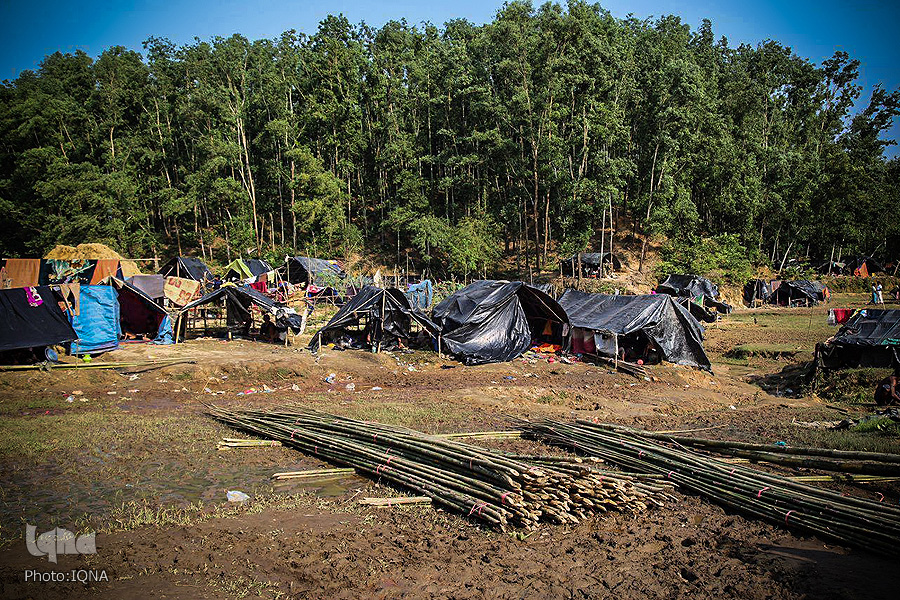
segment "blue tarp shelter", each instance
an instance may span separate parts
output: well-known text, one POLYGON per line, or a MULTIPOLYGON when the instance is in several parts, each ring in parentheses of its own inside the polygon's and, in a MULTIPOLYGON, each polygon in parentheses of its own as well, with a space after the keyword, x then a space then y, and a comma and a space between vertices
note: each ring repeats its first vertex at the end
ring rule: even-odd
POLYGON ((71 324, 79 338, 72 343, 71 350, 72 354, 92 354, 104 352, 118 348, 121 333, 120 318, 120 308, 117 291, 113 286, 105 285, 90 285, 80 287, 80 315, 70 315, 71 324))

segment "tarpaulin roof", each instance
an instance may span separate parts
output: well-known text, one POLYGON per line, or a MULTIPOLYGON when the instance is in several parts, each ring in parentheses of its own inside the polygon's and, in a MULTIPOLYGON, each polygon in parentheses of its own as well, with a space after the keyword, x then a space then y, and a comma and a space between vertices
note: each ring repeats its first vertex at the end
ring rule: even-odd
POLYGON ((285 279, 292 284, 303 282, 315 282, 317 275, 323 274, 343 279, 346 275, 344 271, 333 261, 317 258, 301 256, 287 257, 284 265, 280 269, 285 279))
POLYGON ((164 276, 171 276, 192 279, 196 281, 213 280, 214 276, 205 263, 199 259, 192 257, 177 256, 172 259, 163 266, 157 273, 164 276))
POLYGON ((0 290, 0 351, 52 345, 74 341, 78 337, 64 313, 60 308, 57 296, 49 286, 40 286, 35 288, 43 303, 37 306, 30 306, 25 289, 21 288, 0 290))
POLYGON ((726 303, 719 301, 719 289, 714 283, 707 279, 696 275, 671 274, 655 288, 657 292, 679 297, 703 297, 704 304, 715 308, 719 311, 727 314, 731 312, 732 307, 726 303))
POLYGON ((231 262, 225 267, 226 277, 228 278, 232 276, 233 271, 239 279, 248 279, 256 277, 273 270, 269 263, 261 259, 254 259, 250 258, 246 259, 238 258, 231 262))
POLYGON ((773 303, 780 304, 787 304, 793 301, 806 299, 813 303, 816 303, 824 299, 824 292, 826 288, 821 282, 808 280, 797 280, 795 281, 781 281, 777 288, 773 290, 769 300, 773 303))
MULTIPOLYGON (((145 292, 127 282, 113 277, 110 282, 117 289, 120 308, 120 324, 122 328, 134 334, 157 334, 161 323, 168 314, 166 310, 145 292)), ((161 278, 161 276, 151 276, 161 278)))
POLYGON ((816 346, 821 366, 829 368, 882 367, 886 368, 900 364, 900 309, 863 309, 852 316, 830 340, 816 346))
POLYGON ((309 345, 310 350, 317 350, 321 343, 328 343, 337 335, 347 333, 347 327, 357 325, 362 317, 367 317, 367 330, 363 333, 370 339, 364 340, 369 344, 374 344, 383 339, 385 332, 397 338, 411 338, 410 325, 413 320, 420 324, 431 336, 437 336, 439 331, 438 326, 421 313, 413 309, 403 292, 395 288, 382 289, 372 286, 365 286, 337 312, 331 320, 314 335, 309 345))
POLYGON ((687 310, 665 294, 635 296, 594 294, 567 288, 558 301, 569 316, 571 326, 595 331, 606 334, 622 336, 641 331, 658 346, 664 359, 670 362, 708 369, 711 365, 703 347, 704 328, 687 310))
POLYGON ((70 320, 78 338, 72 345, 72 354, 92 354, 112 350, 118 347, 121 334, 120 319, 120 308, 117 291, 114 287, 107 285, 80 286, 80 296, 79 300, 80 310, 79 315, 70 314, 70 320))
POLYGON ((165 290, 166 277, 159 275, 137 275, 126 280, 129 285, 141 291, 150 298, 157 299, 162 299, 165 295, 164 288, 165 290))
POLYGON ((534 331, 539 333, 548 321, 563 324, 568 323, 568 317, 557 301, 546 294, 521 282, 496 281, 488 280, 474 282, 450 296, 436 306, 433 312, 433 320, 441 326, 441 338, 448 350, 467 364, 477 364, 508 361, 520 355, 531 346, 534 331))
POLYGON ((291 308, 251 288, 244 286, 224 285, 218 289, 203 296, 185 305, 178 313, 183 313, 193 308, 212 302, 224 297, 226 300, 227 324, 230 329, 240 329, 246 321, 251 318, 250 308, 253 304, 262 311, 273 315, 276 326, 289 327, 296 332, 300 330, 302 321, 300 316, 291 308))
POLYGON ((696 275, 674 274, 670 274, 657 288, 657 292, 666 293, 677 296, 702 296, 714 299, 718 299, 719 295, 718 287, 708 279, 696 275))

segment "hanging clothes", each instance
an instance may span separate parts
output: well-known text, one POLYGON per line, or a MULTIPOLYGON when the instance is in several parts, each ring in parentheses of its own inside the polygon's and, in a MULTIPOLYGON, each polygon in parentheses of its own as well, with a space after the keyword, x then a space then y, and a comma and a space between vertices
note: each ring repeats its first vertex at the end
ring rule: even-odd
POLYGON ((108 277, 116 277, 119 270, 119 261, 116 259, 101 259, 97 261, 90 283, 90 285, 97 285, 108 277))
POLYGON ((26 297, 28 302, 31 307, 37 307, 43 304, 43 300, 35 287, 26 287, 25 289, 26 297))
POLYGON ((68 284, 60 284, 59 286, 61 295, 75 316, 80 316, 80 283, 70 283, 68 284))
POLYGON ((17 288, 34 287, 38 285, 39 281, 40 267, 41 262, 40 259, 7 259, 5 268, 7 276, 10 280, 9 288, 17 288))

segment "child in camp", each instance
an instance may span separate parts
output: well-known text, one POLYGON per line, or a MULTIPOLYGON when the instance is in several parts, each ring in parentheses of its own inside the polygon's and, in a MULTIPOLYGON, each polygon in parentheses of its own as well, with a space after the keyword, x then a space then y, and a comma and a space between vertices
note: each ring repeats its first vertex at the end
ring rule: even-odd
POLYGON ((895 405, 900 405, 900 378, 896 375, 891 375, 880 382, 877 387, 875 393, 875 401, 878 406, 895 405))
POLYGON ((263 318, 263 322, 260 326, 260 338, 266 341, 274 342, 278 334, 277 328, 271 320, 270 314, 265 314, 263 318))

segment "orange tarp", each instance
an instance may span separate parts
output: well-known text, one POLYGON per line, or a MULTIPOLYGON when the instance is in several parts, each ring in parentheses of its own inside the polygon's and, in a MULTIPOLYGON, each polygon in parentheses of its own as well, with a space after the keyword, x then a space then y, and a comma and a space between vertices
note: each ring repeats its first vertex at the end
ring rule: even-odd
POLYGON ((97 261, 90 284, 95 286, 105 279, 110 276, 116 276, 119 266, 119 259, 101 259, 97 261))
POLYGON ((8 259, 5 267, 7 276, 9 281, 8 286, 14 288, 32 287, 38 285, 40 269, 40 259, 8 259))

